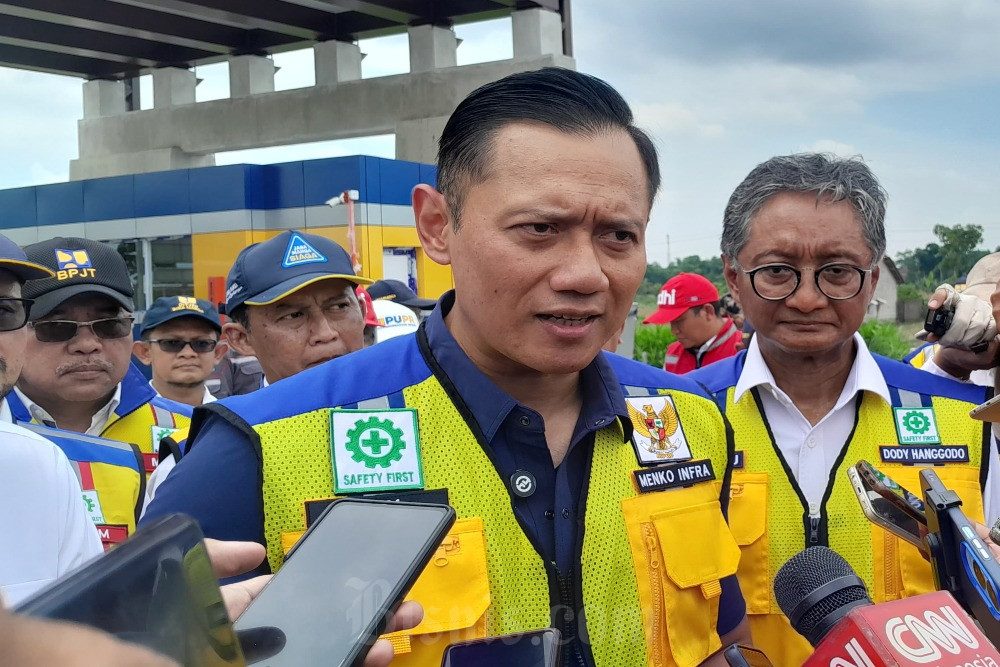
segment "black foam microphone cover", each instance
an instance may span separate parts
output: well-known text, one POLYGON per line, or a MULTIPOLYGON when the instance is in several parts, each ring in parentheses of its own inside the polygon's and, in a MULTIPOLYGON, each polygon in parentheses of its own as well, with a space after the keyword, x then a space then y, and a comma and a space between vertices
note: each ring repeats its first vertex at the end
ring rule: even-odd
POLYGON ((777 603, 795 630, 815 647, 836 623, 855 607, 871 604, 866 588, 843 557, 827 547, 813 546, 800 552, 788 560, 778 571, 773 582, 773 587, 777 603))

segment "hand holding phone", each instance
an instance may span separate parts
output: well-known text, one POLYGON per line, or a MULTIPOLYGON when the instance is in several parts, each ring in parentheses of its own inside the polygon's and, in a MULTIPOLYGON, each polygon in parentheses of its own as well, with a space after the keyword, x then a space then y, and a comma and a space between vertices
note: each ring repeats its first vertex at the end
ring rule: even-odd
MULTIPOLYGON (((386 617, 398 606, 455 521, 455 512, 449 506, 353 499, 340 499, 331 503, 286 556, 286 561, 234 625, 241 635, 267 627, 280 631, 283 643, 267 662, 268 666, 323 664, 333 667, 359 664, 372 643, 385 628, 386 617)), ((264 636, 274 638, 271 631, 264 636)))

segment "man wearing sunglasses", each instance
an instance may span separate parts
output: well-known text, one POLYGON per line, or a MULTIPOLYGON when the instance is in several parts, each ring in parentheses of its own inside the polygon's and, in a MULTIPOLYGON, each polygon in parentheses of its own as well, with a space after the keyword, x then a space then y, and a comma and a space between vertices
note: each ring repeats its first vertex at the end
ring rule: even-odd
POLYGON ((29 259, 52 270, 55 276, 26 284, 24 295, 35 300, 30 315, 26 363, 16 387, 8 399, 16 421, 33 422, 139 446, 147 474, 155 468, 160 440, 175 430, 188 426, 191 408, 158 396, 138 368, 131 366, 133 309, 133 289, 124 259, 114 248, 100 242, 79 238, 55 238, 24 247, 29 259))
POLYGON ((196 406, 216 400, 206 387, 205 381, 228 351, 227 343, 220 341, 221 323, 217 309, 207 301, 188 296, 160 297, 146 313, 140 329, 140 340, 133 344, 133 355, 143 363, 150 366, 152 371, 151 385, 158 395, 187 405, 196 406))
POLYGON ((742 551, 739 574, 755 643, 777 665, 799 665, 812 650, 779 613, 770 587, 777 568, 802 549, 816 545, 830 546, 847 559, 876 603, 935 590, 931 569, 918 550, 866 521, 845 471, 863 458, 903 486, 918 492, 920 468, 932 465, 946 485, 962 496, 964 513, 982 522, 984 513, 993 521, 999 509, 996 444, 982 424, 969 419, 969 410, 986 399, 986 389, 932 376, 899 362, 870 353, 858 332, 873 297, 886 244, 884 222, 887 195, 863 161, 816 154, 801 154, 773 158, 754 168, 733 193, 725 210, 721 245, 726 281, 756 332, 746 351, 689 374, 713 393, 734 428, 735 451, 729 522, 742 551))

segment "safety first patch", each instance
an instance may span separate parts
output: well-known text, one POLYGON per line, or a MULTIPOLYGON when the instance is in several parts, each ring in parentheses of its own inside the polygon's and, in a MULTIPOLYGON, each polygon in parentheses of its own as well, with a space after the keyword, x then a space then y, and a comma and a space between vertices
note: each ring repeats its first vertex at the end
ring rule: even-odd
POLYGON ((716 479, 712 464, 709 459, 698 460, 664 465, 634 471, 633 474, 636 488, 639 493, 647 493, 682 487, 716 479))
POLYGON ((933 407, 893 407, 895 422, 899 443, 903 445, 922 444, 940 444, 941 440, 936 421, 933 407))
POLYGON ((692 459, 692 454, 673 400, 670 396, 626 397, 626 403, 633 427, 633 444, 639 464, 645 466, 660 464, 670 461, 682 461, 692 459))
POLYGON ((337 494, 423 488, 424 484, 418 432, 416 411, 412 409, 380 410, 335 410, 330 411, 331 457, 333 470, 334 490, 337 494))
POLYGON ((163 439, 171 436, 181 429, 168 427, 156 426, 155 425, 151 427, 151 445, 153 453, 159 451, 160 444, 163 439))

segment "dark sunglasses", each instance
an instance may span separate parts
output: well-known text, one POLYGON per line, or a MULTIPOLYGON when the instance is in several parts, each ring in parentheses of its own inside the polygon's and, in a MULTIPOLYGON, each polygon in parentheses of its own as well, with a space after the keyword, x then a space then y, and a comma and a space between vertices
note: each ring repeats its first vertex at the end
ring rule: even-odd
POLYGON ((65 342, 74 338, 80 327, 89 327, 94 334, 101 339, 119 339, 131 335, 134 317, 120 317, 118 318, 107 318, 84 322, 65 320, 54 320, 36 321, 29 324, 35 331, 36 339, 41 342, 65 342))
POLYGON ((216 347, 219 341, 211 339, 197 339, 193 340, 173 339, 150 339, 146 342, 157 344, 161 350, 167 353, 176 354, 182 351, 186 346, 190 345, 193 351, 198 354, 204 354, 213 351, 216 347))
POLYGON ((34 301, 33 299, 28 299, 8 297, 0 297, 0 332, 7 332, 19 329, 26 324, 30 313, 30 308, 34 301))

